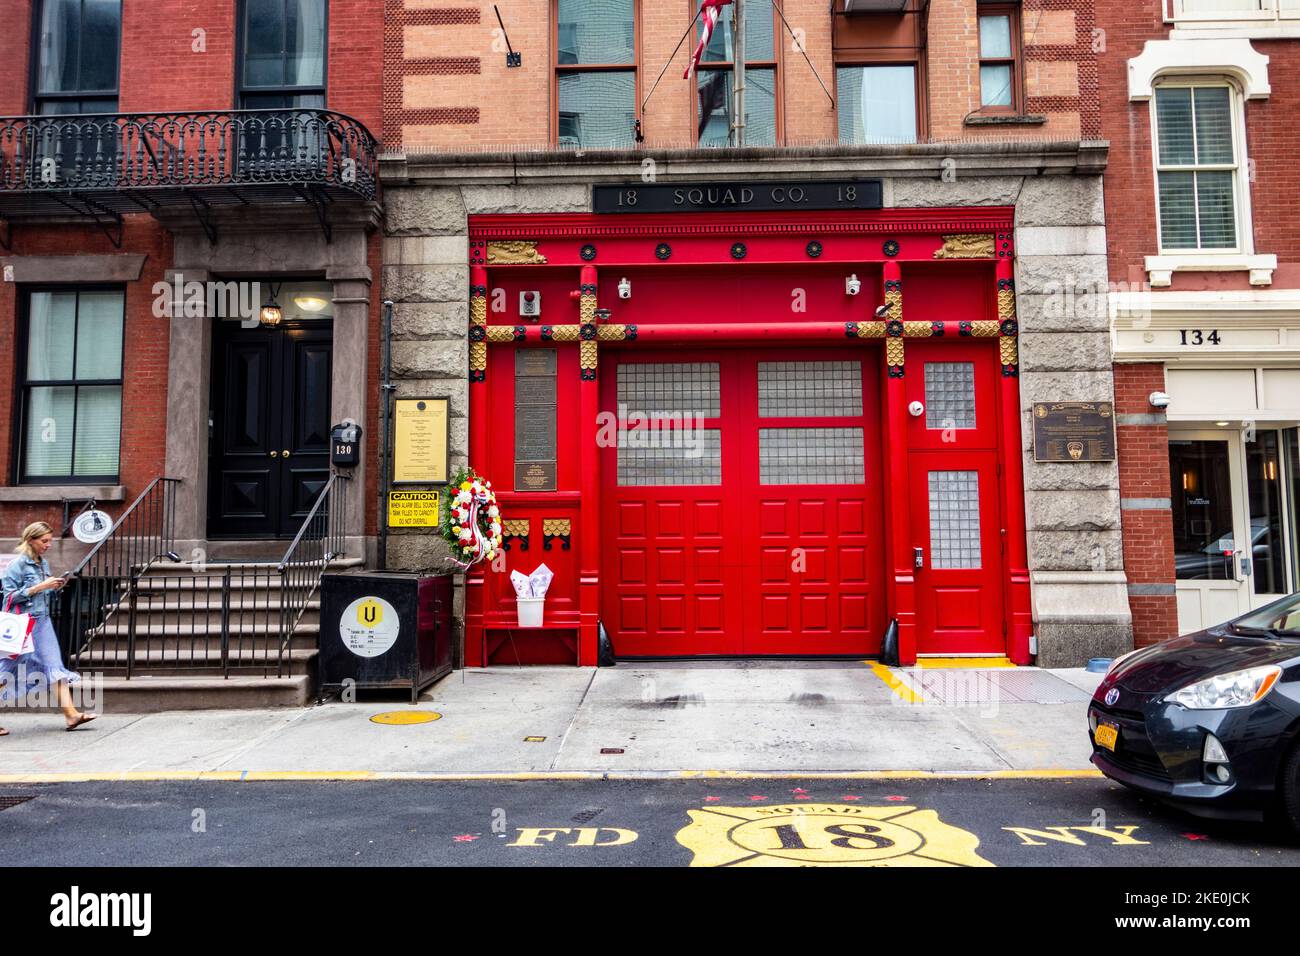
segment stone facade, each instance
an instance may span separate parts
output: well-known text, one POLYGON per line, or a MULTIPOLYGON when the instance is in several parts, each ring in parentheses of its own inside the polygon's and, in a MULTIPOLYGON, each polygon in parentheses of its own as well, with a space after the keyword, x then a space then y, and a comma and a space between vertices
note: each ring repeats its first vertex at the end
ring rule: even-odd
MULTIPOLYGON (((467 216, 480 213, 582 212, 591 210, 590 182, 635 180, 646 158, 654 160, 658 181, 740 178, 828 178, 844 174, 883 177, 886 207, 1015 205, 1018 311, 1022 341, 1020 373, 1027 532, 1038 661, 1043 666, 1079 665, 1092 656, 1113 656, 1133 645, 1123 566, 1118 470, 1115 463, 1035 464, 1029 414, 1034 400, 1114 400, 1107 318, 1103 204, 1100 173, 1105 161, 1104 145, 1071 143, 1009 148, 1007 144, 723 151, 705 157, 687 152, 605 153, 581 163, 555 154, 392 156, 384 166, 386 210, 382 296, 393 301, 393 369, 398 395, 445 394, 452 396, 452 468, 468 463, 467 216)), ((387 547, 390 568, 421 568, 441 562, 442 545, 434 535, 392 532, 387 547)))

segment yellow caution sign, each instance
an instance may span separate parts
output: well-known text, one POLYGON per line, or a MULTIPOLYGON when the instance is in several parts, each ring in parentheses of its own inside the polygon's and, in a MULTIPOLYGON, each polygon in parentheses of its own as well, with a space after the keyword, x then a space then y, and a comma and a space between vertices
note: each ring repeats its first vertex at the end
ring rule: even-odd
POLYGON ((688 811, 692 822, 676 834, 677 841, 695 854, 691 866, 958 866, 987 867, 993 865, 976 854, 980 841, 974 834, 942 822, 933 810, 904 806, 860 806, 810 803, 772 807, 714 807, 688 811))
POLYGON ((388 498, 388 526, 393 528, 408 527, 437 527, 439 523, 439 511, 440 493, 436 491, 390 491, 388 498))

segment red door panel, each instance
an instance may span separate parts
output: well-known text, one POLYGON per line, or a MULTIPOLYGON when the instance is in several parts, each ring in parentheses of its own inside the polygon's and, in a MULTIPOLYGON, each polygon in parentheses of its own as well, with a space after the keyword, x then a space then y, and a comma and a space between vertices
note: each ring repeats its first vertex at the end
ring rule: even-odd
POLYGON ((716 484, 679 484, 675 465, 664 466, 660 484, 642 485, 613 447, 603 450, 605 582, 602 616, 622 656, 737 655, 852 655, 877 653, 883 628, 883 532, 881 519, 878 354, 873 350, 803 350, 783 351, 637 352, 615 357, 613 373, 603 376, 602 408, 626 415, 690 409, 634 407, 628 400, 638 395, 673 405, 683 396, 708 406, 710 389, 719 402, 699 422, 705 430, 717 430, 721 471, 716 484), (682 366, 709 366, 708 374, 684 372, 682 366), (620 373, 632 383, 620 390, 620 373))

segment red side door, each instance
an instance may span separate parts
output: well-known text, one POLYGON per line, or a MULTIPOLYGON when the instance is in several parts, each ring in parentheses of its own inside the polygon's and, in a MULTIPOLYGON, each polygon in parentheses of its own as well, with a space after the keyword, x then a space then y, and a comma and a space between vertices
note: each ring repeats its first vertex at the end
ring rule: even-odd
POLYGON ((906 343, 906 389, 909 407, 909 495, 918 625, 917 650, 920 654, 1004 654, 1005 648, 1002 576, 1003 552, 999 497, 996 391, 998 368, 995 342, 950 343, 906 343))

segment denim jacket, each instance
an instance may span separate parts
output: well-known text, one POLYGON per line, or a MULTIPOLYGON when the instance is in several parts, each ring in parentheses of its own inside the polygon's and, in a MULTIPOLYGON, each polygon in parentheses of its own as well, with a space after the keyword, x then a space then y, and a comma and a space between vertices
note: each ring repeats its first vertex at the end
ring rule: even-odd
POLYGON ((5 603, 12 594, 14 598, 12 611, 26 613, 36 617, 49 616, 49 599, 52 592, 48 590, 29 595, 29 587, 40 583, 50 576, 50 566, 43 557, 39 563, 20 553, 7 567, 0 582, 3 587, 5 603))

